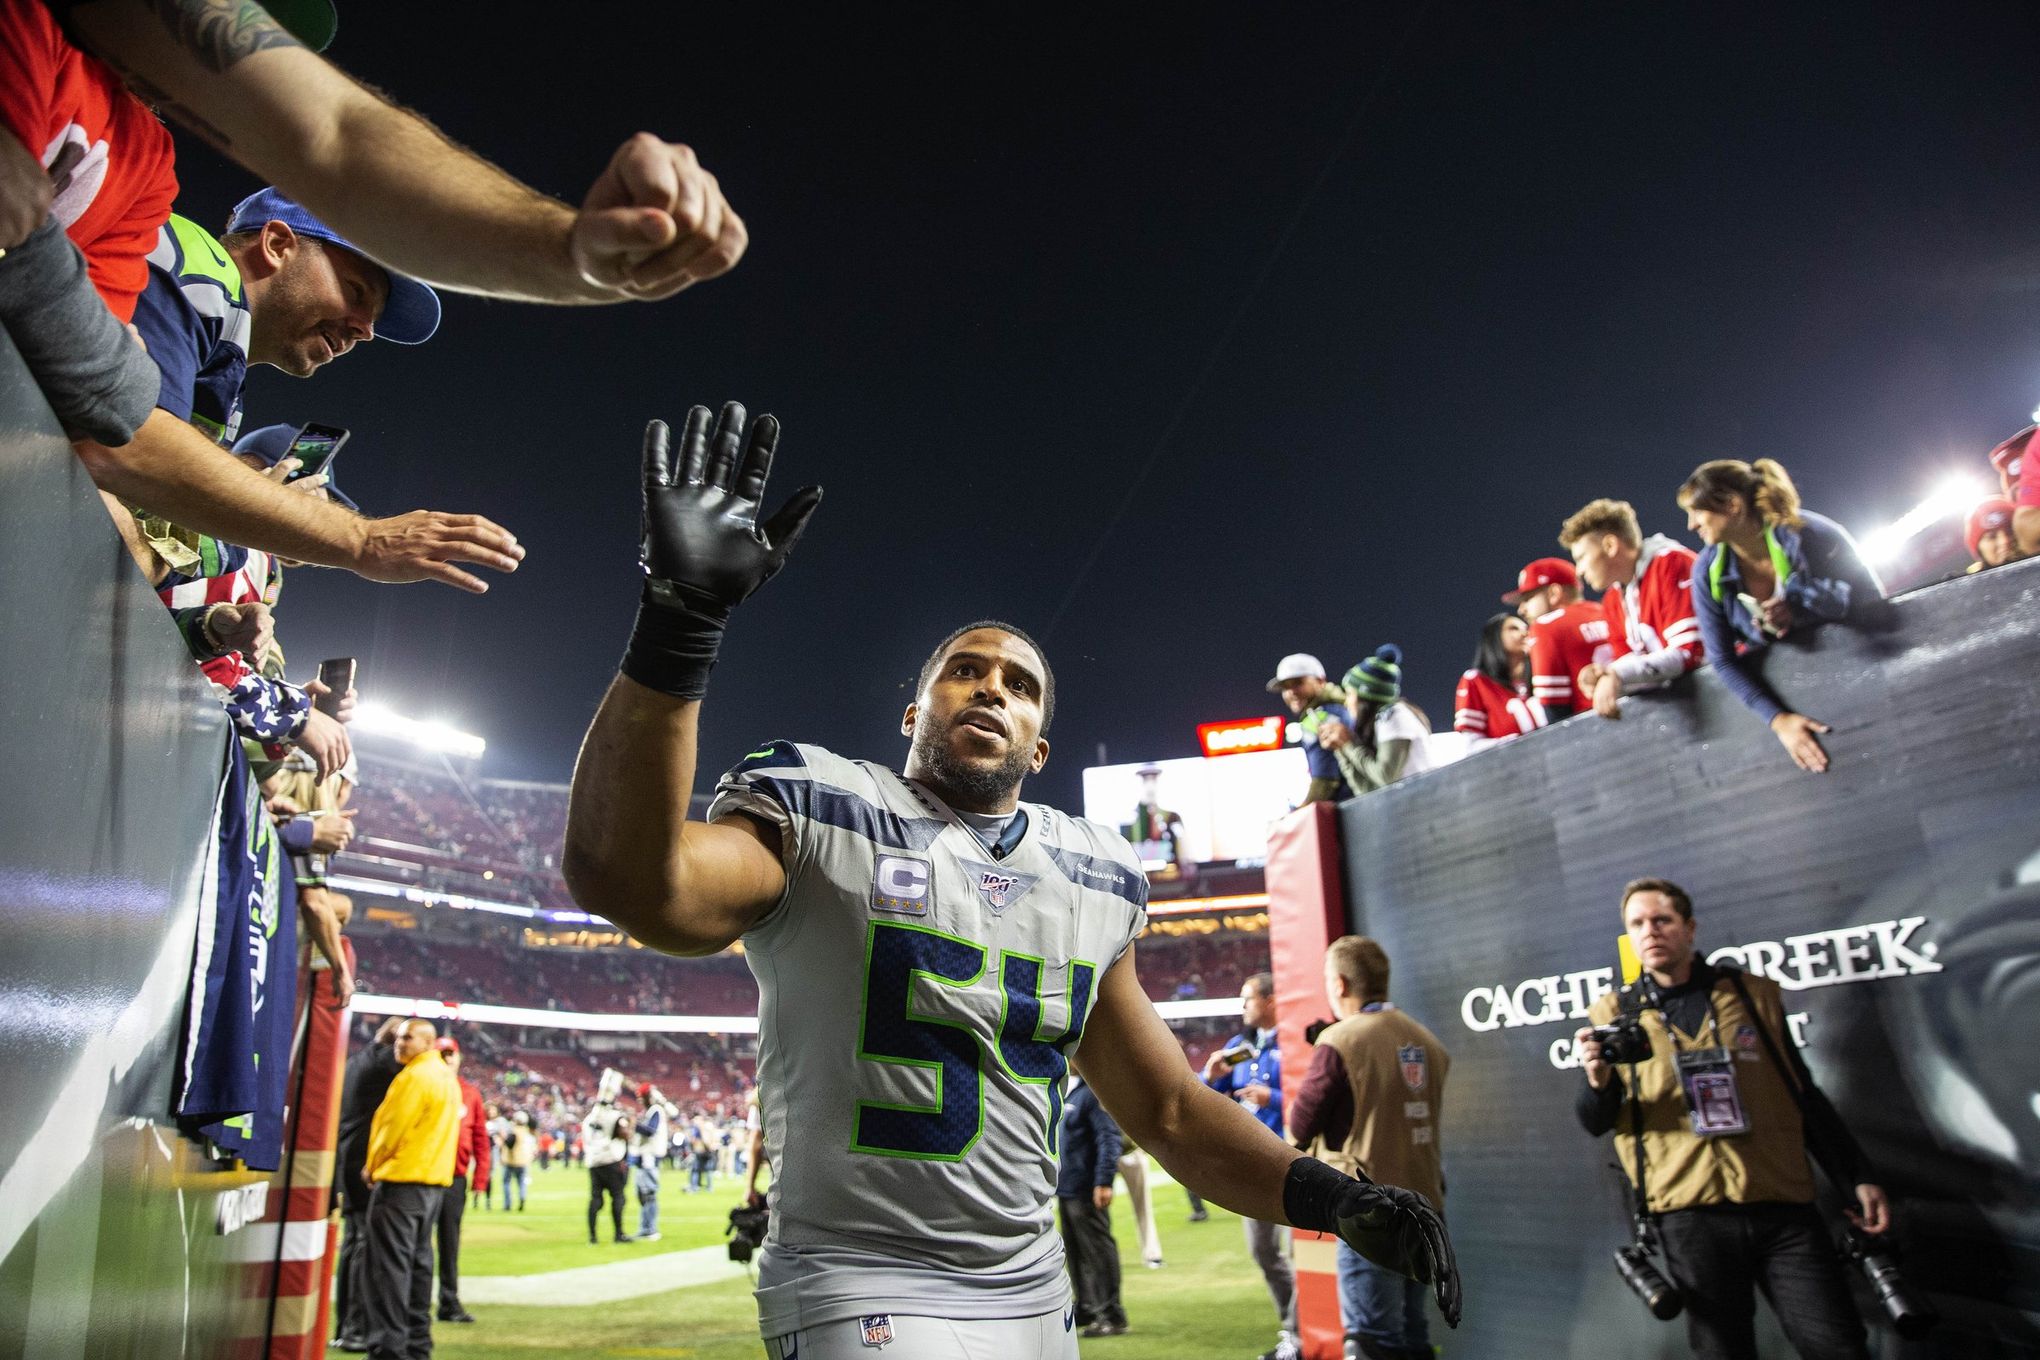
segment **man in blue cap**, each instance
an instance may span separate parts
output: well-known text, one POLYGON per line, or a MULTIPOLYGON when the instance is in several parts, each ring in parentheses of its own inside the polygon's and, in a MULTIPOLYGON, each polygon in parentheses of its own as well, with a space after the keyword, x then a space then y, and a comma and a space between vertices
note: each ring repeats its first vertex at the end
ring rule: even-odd
POLYGON ((401 344, 420 344, 437 330, 441 304, 431 288, 377 265, 296 203, 269 187, 238 204, 221 239, 188 218, 172 214, 149 257, 149 281, 136 308, 135 322, 163 376, 158 407, 197 425, 219 442, 232 442, 239 435, 241 394, 249 364, 267 364, 303 378, 363 341, 382 338, 401 344))
MULTIPOLYGON (((238 204, 221 238, 177 214, 160 229, 134 320, 161 375, 156 414, 137 441, 146 453, 162 444, 158 421, 177 431, 187 422, 216 444, 231 444, 240 433, 242 390, 250 363, 262 363, 305 377, 362 341, 380 337, 404 344, 421 343, 437 330, 441 306, 431 288, 377 265, 298 204, 273 189, 264 189, 238 204)), ((371 579, 387 581, 441 580, 479 594, 486 586, 456 561, 513 571, 523 555, 512 534, 478 516, 419 511, 386 519, 367 520, 336 502, 297 496, 279 497, 259 478, 244 495, 240 484, 216 474, 201 453, 194 482, 158 478, 150 492, 110 487, 133 502, 149 499, 148 511, 194 531, 293 560, 345 567, 371 579)))

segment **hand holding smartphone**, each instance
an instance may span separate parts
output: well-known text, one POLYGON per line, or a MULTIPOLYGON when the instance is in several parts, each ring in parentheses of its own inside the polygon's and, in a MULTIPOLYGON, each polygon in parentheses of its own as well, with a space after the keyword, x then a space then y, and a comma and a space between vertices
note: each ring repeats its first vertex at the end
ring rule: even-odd
POLYGON ((320 663, 318 681, 326 687, 326 691, 315 698, 314 705, 317 710, 338 720, 341 705, 348 691, 353 688, 357 663, 354 657, 327 659, 320 663))
POLYGON ((349 438, 350 431, 342 427, 309 423, 300 428, 285 457, 297 459, 300 465, 286 480, 293 481, 330 472, 330 465, 349 438))

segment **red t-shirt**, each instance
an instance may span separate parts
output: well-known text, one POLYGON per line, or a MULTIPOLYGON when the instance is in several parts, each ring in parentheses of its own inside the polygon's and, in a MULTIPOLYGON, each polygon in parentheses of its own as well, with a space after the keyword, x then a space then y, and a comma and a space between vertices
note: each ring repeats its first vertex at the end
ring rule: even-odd
POLYGON ((1518 735, 1546 725, 1545 716, 1536 701, 1523 692, 1495 681, 1492 677, 1475 670, 1463 672, 1457 688, 1454 729, 1474 737, 1500 738, 1518 735))
POLYGON ((1539 617, 1531 626, 1529 642, 1531 662, 1531 693, 1549 717, 1557 720, 1590 707, 1591 698, 1575 695, 1577 676, 1587 664, 1608 660, 1610 631, 1607 617, 1600 606, 1581 599, 1539 617))
POLYGON ((0 0, 0 121, 57 179, 53 214, 85 256, 92 281, 116 318, 128 322, 147 280, 146 259, 177 195, 174 146, 169 131, 106 64, 74 47, 42 0, 0 0))

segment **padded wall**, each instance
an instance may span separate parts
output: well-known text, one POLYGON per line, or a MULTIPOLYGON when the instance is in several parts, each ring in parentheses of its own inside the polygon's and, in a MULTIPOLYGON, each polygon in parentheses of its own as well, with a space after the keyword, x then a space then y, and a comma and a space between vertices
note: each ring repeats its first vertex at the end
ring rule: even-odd
POLYGON ((8 592, 0 664, 0 1013, 0 1116, 0 1356, 60 1360, 216 1354, 229 1330, 234 1278, 218 1210, 249 1177, 211 1174, 164 1120, 191 962, 200 867, 227 736, 223 712, 209 696, 162 607, 124 552, 105 509, 3 332, 0 336, 0 579, 8 592))

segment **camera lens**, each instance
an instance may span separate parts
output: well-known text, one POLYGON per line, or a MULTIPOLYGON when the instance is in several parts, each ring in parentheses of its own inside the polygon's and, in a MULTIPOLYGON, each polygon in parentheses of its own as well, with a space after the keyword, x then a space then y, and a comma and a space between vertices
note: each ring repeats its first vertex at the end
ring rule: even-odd
POLYGON ((1932 1305, 1912 1295, 1893 1257, 1886 1253, 1867 1250, 1859 1245, 1853 1253, 1895 1329, 1902 1337, 1915 1338, 1932 1329, 1940 1319, 1932 1305))
POLYGON ((1644 1252, 1637 1246, 1618 1248, 1613 1254, 1617 1270, 1624 1282, 1659 1320, 1670 1320, 1678 1316, 1683 1308, 1683 1298, 1679 1290, 1658 1271, 1644 1252))

